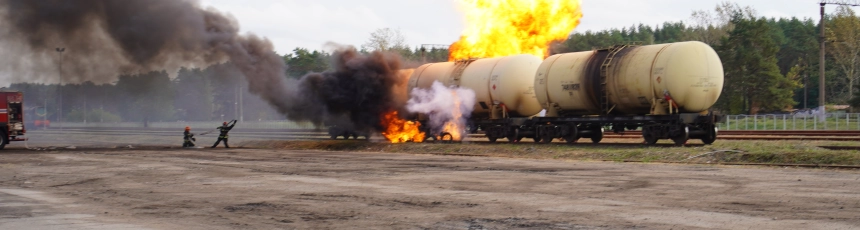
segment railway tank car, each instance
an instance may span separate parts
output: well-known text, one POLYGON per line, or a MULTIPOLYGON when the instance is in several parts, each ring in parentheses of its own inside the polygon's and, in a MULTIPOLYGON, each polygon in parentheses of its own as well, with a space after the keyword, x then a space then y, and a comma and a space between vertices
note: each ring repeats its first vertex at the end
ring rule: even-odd
POLYGON ((683 144, 689 139, 700 139, 707 144, 713 143, 717 135, 716 123, 721 118, 707 110, 719 99, 724 79, 722 65, 715 51, 709 46, 700 42, 680 42, 675 43, 641 46, 622 45, 592 51, 558 54, 541 61, 520 55, 498 58, 427 64, 418 68, 410 78, 409 90, 428 87, 435 79, 449 86, 453 85, 475 89, 478 99, 470 121, 474 127, 483 130, 491 143, 503 137, 512 142, 531 137, 535 142, 549 142, 559 138, 574 143, 581 138, 590 138, 595 144, 602 140, 605 126, 616 132, 641 128, 646 143, 653 144, 660 139, 671 139, 677 144, 683 144), (547 111, 545 116, 532 116, 542 109, 547 111))
POLYGON ((410 77, 408 84, 408 92, 411 96, 412 90, 416 88, 430 88, 433 82, 437 81, 447 86, 457 86, 472 89, 476 94, 476 104, 471 115, 471 119, 500 119, 504 117, 527 117, 532 116, 540 112, 542 108, 536 99, 533 88, 535 72, 541 63, 540 58, 530 55, 515 55, 503 57, 465 60, 453 62, 432 63, 423 65, 417 68, 410 77))

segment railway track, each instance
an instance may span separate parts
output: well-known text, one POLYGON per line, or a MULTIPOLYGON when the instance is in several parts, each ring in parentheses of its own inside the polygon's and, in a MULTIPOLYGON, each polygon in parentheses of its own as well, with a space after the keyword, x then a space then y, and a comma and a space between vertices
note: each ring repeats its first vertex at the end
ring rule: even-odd
MULTIPOLYGON (((717 139, 722 140, 818 140, 841 141, 860 141, 860 130, 769 130, 749 131, 730 130, 726 131, 720 131, 717 139)), ((291 130, 263 129, 243 129, 237 128, 230 132, 231 136, 239 137, 265 139, 308 140, 314 140, 329 139, 330 137, 326 131, 309 129, 291 130)), ((31 130, 30 132, 41 134, 69 134, 106 135, 179 135, 179 129, 153 128, 69 128, 63 129, 31 130)), ((627 131, 620 133, 605 132, 604 139, 642 139, 641 131, 627 131)), ((473 140, 484 140, 484 134, 469 134, 468 137, 473 140)), ((213 132, 206 135, 218 135, 213 132)))
MULTIPOLYGON (((860 137, 860 130, 719 130, 719 136, 740 136, 738 135, 747 136, 856 136, 860 137)), ((641 131, 626 131, 617 135, 636 135, 641 136, 641 131)))

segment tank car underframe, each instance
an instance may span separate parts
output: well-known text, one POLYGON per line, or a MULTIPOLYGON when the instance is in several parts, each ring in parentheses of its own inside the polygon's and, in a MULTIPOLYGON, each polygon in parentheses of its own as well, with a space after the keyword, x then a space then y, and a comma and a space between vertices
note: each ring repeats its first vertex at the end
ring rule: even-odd
POLYGON ((473 126, 484 131, 490 142, 494 142, 501 138, 505 138, 510 142, 517 142, 524 138, 531 138, 536 142, 548 143, 558 138, 572 144, 583 138, 589 138, 594 143, 599 143, 602 139, 606 127, 616 133, 628 130, 642 129, 642 134, 646 144, 652 145, 661 139, 671 139, 675 144, 683 145, 690 139, 700 139, 707 144, 713 143, 718 135, 715 123, 721 120, 719 116, 713 114, 701 115, 697 113, 681 113, 683 114, 662 115, 603 116, 553 117, 514 118, 473 120, 473 126))

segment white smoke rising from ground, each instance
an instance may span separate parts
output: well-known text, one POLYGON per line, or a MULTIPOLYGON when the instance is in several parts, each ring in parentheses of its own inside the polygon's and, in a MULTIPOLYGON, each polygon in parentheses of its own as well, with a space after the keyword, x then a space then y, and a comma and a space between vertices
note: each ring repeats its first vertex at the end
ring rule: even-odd
POLYGON ((415 89, 411 92, 411 96, 407 103, 407 110, 410 112, 427 114, 429 118, 429 124, 431 128, 432 135, 436 135, 443 131, 451 132, 455 140, 460 140, 459 134, 465 129, 467 120, 471 114, 476 100, 475 91, 466 88, 448 87, 437 81, 432 84, 430 89, 415 89), (447 124, 451 123, 460 130, 445 130, 447 124))

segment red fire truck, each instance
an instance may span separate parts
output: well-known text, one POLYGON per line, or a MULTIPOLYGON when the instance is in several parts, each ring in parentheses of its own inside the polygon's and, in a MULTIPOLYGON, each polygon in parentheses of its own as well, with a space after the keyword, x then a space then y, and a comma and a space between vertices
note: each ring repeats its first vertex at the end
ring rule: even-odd
POLYGON ((4 88, 0 90, 0 149, 2 149, 11 141, 25 141, 22 137, 25 133, 23 114, 23 94, 19 91, 9 90, 4 88))

